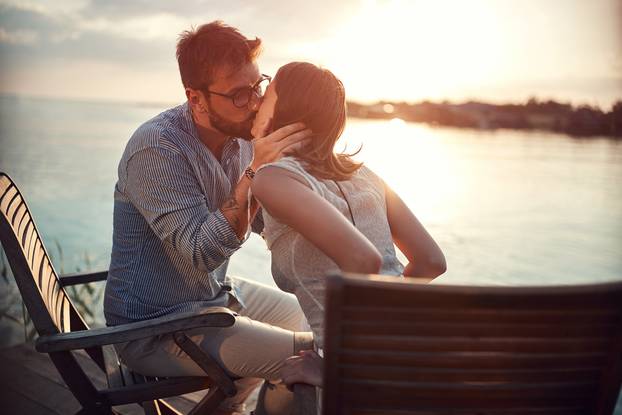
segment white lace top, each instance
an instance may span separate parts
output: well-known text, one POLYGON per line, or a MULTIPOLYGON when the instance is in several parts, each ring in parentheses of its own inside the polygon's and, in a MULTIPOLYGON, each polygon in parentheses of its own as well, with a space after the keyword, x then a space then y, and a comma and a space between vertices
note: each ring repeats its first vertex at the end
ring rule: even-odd
MULTIPOLYGON (((272 274, 277 285, 283 290, 295 294, 309 323, 314 334, 316 345, 323 349, 323 329, 325 276, 340 272, 338 265, 301 235, 288 226, 279 222, 263 209, 264 228, 263 235, 272 256, 272 274)), ((273 166, 288 170, 302 177, 311 189, 319 194, 334 206, 351 221, 348 202, 352 211, 357 229, 371 241, 381 254, 383 259, 380 274, 401 276, 404 268, 397 258, 386 213, 385 184, 378 176, 365 166, 361 167, 350 180, 339 183, 347 199, 347 204, 334 180, 317 179, 306 171, 300 161, 292 157, 286 157, 262 167, 273 166)), ((292 200, 292 208, 295 208, 296 201, 292 200)))

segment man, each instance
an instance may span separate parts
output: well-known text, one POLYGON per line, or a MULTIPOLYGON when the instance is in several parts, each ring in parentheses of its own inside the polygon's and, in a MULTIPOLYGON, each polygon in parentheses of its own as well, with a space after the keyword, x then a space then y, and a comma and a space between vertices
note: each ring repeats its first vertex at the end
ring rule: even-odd
MULTIPOLYGON (((221 329, 207 328, 194 331, 190 337, 234 375, 248 379, 238 381, 238 395, 227 401, 222 413, 239 411, 257 383, 257 378, 277 379, 284 360, 293 354, 293 334, 303 328, 304 317, 295 297, 250 281, 226 275, 228 259, 241 245, 249 233, 249 227, 260 230, 262 225, 259 217, 254 221, 259 206, 249 194, 249 187, 255 170, 264 164, 278 159, 285 152, 300 145, 311 134, 302 124, 290 125, 251 141, 250 129, 261 101, 262 91, 269 78, 259 72, 256 59, 260 52, 261 41, 247 39, 236 29, 217 21, 183 33, 177 45, 178 64, 187 99, 185 104, 168 110, 143 124, 129 140, 118 169, 119 178, 115 188, 113 247, 104 303, 107 325, 113 325, 153 318, 172 313, 197 310, 209 306, 226 306, 241 314, 233 327, 221 329)), ((144 374, 158 376, 203 375, 202 370, 177 347, 170 335, 131 342, 117 346, 120 357, 127 365, 144 374)))

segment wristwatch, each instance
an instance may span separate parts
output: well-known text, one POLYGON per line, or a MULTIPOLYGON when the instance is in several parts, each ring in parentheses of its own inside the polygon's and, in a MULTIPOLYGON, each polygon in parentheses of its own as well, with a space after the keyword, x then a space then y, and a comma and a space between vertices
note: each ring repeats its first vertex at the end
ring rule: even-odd
POLYGON ((255 172, 250 166, 246 168, 244 172, 244 175, 251 180, 253 179, 255 175, 255 172))

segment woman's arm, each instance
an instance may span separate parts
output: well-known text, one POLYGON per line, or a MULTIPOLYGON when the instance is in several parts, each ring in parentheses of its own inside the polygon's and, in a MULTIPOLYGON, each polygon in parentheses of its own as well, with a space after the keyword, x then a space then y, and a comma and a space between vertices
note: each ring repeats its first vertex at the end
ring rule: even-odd
POLYGON ((382 259, 381 255, 371 242, 346 219, 334 206, 308 187, 300 177, 294 173, 278 167, 266 167, 256 174, 251 185, 251 192, 269 214, 298 232, 334 261, 342 271, 361 273, 378 273, 381 265, 382 259))
POLYGON ((404 271, 404 276, 427 278, 434 278, 444 273, 447 267, 444 255, 440 248, 403 201, 393 190, 385 186, 388 219, 393 239, 397 246, 407 258, 409 262, 404 271))

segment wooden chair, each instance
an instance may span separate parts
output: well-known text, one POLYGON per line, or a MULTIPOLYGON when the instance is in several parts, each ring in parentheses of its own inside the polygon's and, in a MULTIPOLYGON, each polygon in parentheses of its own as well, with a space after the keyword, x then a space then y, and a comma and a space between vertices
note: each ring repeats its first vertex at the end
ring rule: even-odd
POLYGON ((424 285, 388 277, 350 275, 330 277, 327 286, 326 335, 323 414, 470 414, 609 415, 613 413, 622 380, 622 282, 575 286, 539 287, 487 287, 424 285))
POLYGON ((234 324, 236 315, 226 308, 214 307, 195 313, 181 313, 119 326, 90 329, 73 305, 64 288, 69 285, 105 280, 107 272, 76 275, 69 277, 58 276, 51 263, 27 205, 13 181, 5 173, 0 173, 0 238, 24 302, 39 336, 36 342, 36 350, 48 354, 63 379, 83 408, 79 413, 88 414, 111 414, 113 406, 131 403, 142 404, 146 414, 179 414, 176 410, 161 399, 210 388, 208 392, 190 414, 209 414, 228 396, 232 396, 237 392, 233 381, 217 363, 186 336, 185 331, 200 327, 227 327, 234 324), (134 372, 119 362, 113 344, 149 337, 164 334, 172 334, 175 341, 206 373, 205 377, 158 378, 143 376, 134 372), (109 389, 97 390, 71 352, 83 348, 107 376, 109 389))

